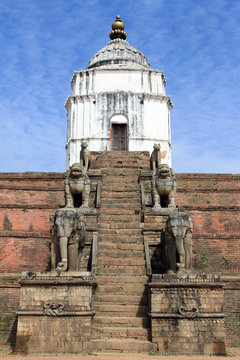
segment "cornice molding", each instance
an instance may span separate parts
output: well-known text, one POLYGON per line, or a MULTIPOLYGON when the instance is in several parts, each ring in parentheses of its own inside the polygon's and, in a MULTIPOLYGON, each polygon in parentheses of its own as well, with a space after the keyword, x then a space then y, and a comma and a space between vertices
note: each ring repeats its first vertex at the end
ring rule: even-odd
POLYGON ((144 94, 144 98, 147 99, 160 100, 160 102, 166 102, 168 106, 169 109, 171 110, 173 107, 173 105, 171 101, 170 96, 164 95, 148 94, 144 94))
POLYGON ((74 95, 68 96, 67 101, 66 99, 65 106, 67 110, 69 110, 72 104, 76 103, 78 100, 78 102, 82 102, 87 100, 88 101, 94 101, 96 99, 96 95, 92 95, 92 94, 90 95, 74 95))

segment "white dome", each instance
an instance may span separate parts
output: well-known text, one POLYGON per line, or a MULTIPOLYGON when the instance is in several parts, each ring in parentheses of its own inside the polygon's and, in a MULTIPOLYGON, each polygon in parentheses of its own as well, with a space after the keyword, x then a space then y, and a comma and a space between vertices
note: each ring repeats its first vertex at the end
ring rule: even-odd
POLYGON ((103 48, 96 53, 92 58, 89 63, 88 68, 101 67, 117 66, 121 66, 139 69, 149 69, 150 67, 149 63, 145 56, 138 50, 134 48, 126 41, 122 39, 114 39, 108 43, 108 45, 103 48))

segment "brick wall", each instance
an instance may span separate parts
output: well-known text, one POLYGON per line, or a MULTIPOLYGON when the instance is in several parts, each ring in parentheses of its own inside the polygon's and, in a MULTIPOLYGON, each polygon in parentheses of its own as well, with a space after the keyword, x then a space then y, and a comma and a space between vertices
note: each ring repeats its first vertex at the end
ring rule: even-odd
MULTIPOLYGON (((19 286, 17 282, 22 270, 45 270, 50 269, 50 251, 49 216, 54 213, 56 207, 64 205, 64 173, 2 173, 0 177, 0 289, 1 293, 0 312, 0 333, 5 339, 10 327, 5 324, 14 324, 12 313, 18 308, 19 292, 19 286)), ((177 174, 178 182, 178 187, 176 203, 180 206, 185 207, 186 211, 191 214, 194 224, 193 246, 195 265, 205 271, 216 271, 226 275, 237 275, 240 271, 239 261, 240 251, 240 175, 202 174, 177 174)), ((226 309, 229 314, 233 311, 231 306, 232 298, 239 299, 239 280, 235 282, 232 276, 232 290, 226 290, 226 309)), ((233 334, 234 323, 229 321, 229 339, 235 336, 235 345, 237 340, 237 331, 233 334)), ((237 315, 239 320, 239 309, 237 315)))
POLYGON ((235 274, 240 272, 240 265, 239 261, 240 257, 240 175, 212 174, 177 174, 178 182, 178 186, 176 204, 183 207, 192 217, 194 225, 193 238, 193 247, 195 266, 204 269, 217 271, 225 275, 234 273, 235 274))
POLYGON ((0 291, 1 295, 0 308, 0 342, 4 342, 8 338, 14 344, 16 327, 14 312, 18 309, 20 291, 18 280, 23 270, 45 270, 50 269, 50 247, 49 224, 49 216, 54 213, 55 208, 64 204, 64 195, 63 191, 64 179, 64 173, 5 173, 0 175, 0 291))
POLYGON ((226 315, 225 321, 226 335, 226 340, 227 344, 231 344, 233 346, 239 346, 240 344, 240 286, 240 276, 224 276, 223 279, 225 284, 224 289, 224 312, 226 315))

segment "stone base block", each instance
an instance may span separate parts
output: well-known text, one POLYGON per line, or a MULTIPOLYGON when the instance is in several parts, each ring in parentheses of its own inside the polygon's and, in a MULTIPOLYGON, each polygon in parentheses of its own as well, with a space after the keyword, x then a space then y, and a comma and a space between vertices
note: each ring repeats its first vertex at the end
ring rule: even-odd
POLYGON ((90 273, 67 272, 59 275, 53 271, 48 273, 23 273, 22 278, 20 281, 21 286, 20 297, 20 307, 18 311, 18 321, 16 345, 15 349, 17 353, 33 354, 34 353, 75 353, 84 352, 87 348, 90 338, 90 334, 92 318, 94 314, 92 310, 92 299, 93 289, 98 285, 92 278, 90 273))
POLYGON ((153 275, 151 284, 149 284, 150 294, 151 313, 149 315, 151 319, 151 327, 152 341, 160 354, 204 355, 225 355, 225 336, 223 306, 223 285, 220 280, 220 277, 216 275, 187 274, 183 275, 153 275))
POLYGON ((37 316, 19 316, 18 321, 18 326, 16 346, 16 353, 24 354, 59 353, 80 353, 87 349, 88 342, 90 341, 90 332, 92 316, 63 316, 59 317, 37 316))
POLYGON ((172 319, 152 319, 152 342, 157 345, 157 350, 160 354, 187 355, 226 355, 225 343, 224 324, 224 319, 200 319, 202 318, 194 319, 172 319))

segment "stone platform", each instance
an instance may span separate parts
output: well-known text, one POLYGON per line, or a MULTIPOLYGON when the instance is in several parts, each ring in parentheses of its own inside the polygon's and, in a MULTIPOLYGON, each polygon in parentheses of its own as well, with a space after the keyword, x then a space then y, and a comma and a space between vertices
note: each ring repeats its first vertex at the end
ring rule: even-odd
POLYGON ((68 272, 61 274, 54 272, 24 272, 20 281, 21 286, 20 307, 18 313, 18 324, 16 346, 16 353, 77 353, 86 350, 90 339, 90 335, 91 323, 94 313, 92 309, 92 295, 97 284, 93 279, 91 273, 87 272, 82 273, 78 272, 68 272))
POLYGON ((224 318, 223 309, 223 286, 219 275, 193 274, 156 275, 156 273, 149 284, 150 302, 150 311, 149 315, 151 320, 152 340, 156 351, 161 354, 202 355, 225 355, 226 351, 225 346, 224 318))

